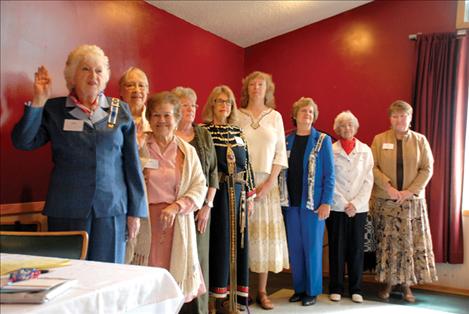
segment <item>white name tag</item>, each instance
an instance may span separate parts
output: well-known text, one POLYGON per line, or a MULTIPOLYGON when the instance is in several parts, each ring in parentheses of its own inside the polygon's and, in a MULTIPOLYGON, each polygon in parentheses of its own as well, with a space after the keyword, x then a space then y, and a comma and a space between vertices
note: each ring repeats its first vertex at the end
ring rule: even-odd
POLYGON ((245 144, 241 137, 236 136, 235 139, 236 143, 241 146, 245 146, 243 145, 245 144))
POLYGON ((76 131, 80 132, 83 131, 84 126, 84 122, 83 120, 69 119, 65 119, 64 121, 64 125, 63 130, 66 131, 76 131))
POLYGON ((382 148, 382 149, 386 150, 390 150, 394 149, 394 144, 392 143, 383 143, 382 148))
POLYGON ((145 162, 144 168, 155 169, 159 169, 159 160, 149 158, 148 160, 147 158, 146 164, 145 162))

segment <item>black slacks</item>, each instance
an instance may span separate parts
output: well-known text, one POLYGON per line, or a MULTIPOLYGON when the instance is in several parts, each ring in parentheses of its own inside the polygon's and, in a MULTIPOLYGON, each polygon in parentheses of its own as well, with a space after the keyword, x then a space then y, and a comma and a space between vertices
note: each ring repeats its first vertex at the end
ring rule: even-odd
POLYGON ((354 217, 350 218, 343 212, 339 212, 331 211, 330 217, 326 221, 328 234, 329 252, 329 260, 330 278, 329 293, 344 294, 344 286, 345 262, 347 265, 349 283, 349 291, 350 295, 355 294, 361 294, 361 286, 363 270, 364 254, 364 229, 367 213, 357 213, 354 217))

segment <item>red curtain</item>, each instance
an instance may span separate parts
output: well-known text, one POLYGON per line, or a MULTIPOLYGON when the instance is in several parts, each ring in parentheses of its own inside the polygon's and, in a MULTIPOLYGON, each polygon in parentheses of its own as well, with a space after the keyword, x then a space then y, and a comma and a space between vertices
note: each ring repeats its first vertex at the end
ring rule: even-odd
POLYGON ((433 177, 426 189, 430 224, 436 262, 442 263, 447 262, 454 264, 463 263, 462 193, 467 106, 468 100, 468 43, 467 38, 463 37, 458 38, 454 33, 419 35, 417 39, 415 81, 413 96, 413 100, 415 111, 415 131, 425 134, 430 143, 435 160, 433 177))

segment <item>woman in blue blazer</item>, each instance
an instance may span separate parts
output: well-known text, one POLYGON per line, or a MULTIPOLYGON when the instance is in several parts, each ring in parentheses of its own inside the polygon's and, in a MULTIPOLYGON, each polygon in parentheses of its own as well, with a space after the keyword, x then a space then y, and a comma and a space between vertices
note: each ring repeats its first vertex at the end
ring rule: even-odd
POLYGON ((116 99, 104 97, 103 91, 109 79, 110 72, 108 59, 100 47, 92 45, 81 45, 69 54, 64 71, 65 78, 70 94, 66 97, 49 99, 51 92, 51 79, 46 68, 42 65, 35 74, 33 100, 26 104, 23 117, 14 128, 12 135, 13 143, 17 149, 32 150, 51 142, 53 161, 54 165, 44 210, 44 214, 48 217, 48 227, 50 231, 85 230, 89 235, 89 246, 87 259, 91 260, 122 263, 124 261, 126 224, 130 238, 136 237, 139 227, 139 217, 147 216, 142 172, 141 172, 135 135, 135 127, 128 105, 116 99))
POLYGON ((288 301, 293 302, 302 301, 303 306, 315 305, 317 295, 322 294, 322 249, 325 221, 329 216, 333 197, 335 177, 334 172, 334 162, 330 137, 323 133, 318 132, 312 125, 318 118, 318 107, 311 98, 302 98, 293 104, 292 118, 297 130, 286 137, 286 142, 289 168, 282 173, 279 179, 279 183, 281 191, 281 201, 286 227, 291 269, 295 293, 288 301))

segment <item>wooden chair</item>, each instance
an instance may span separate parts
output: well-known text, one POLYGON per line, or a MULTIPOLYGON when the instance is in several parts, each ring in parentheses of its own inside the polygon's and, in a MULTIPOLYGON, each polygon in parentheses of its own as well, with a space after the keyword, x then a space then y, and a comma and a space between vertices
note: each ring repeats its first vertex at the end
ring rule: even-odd
POLYGON ((88 236, 87 232, 83 231, 46 232, 24 232, 0 231, 0 252, 5 253, 32 255, 51 257, 67 258, 72 259, 85 259, 86 257, 88 246, 88 236))

